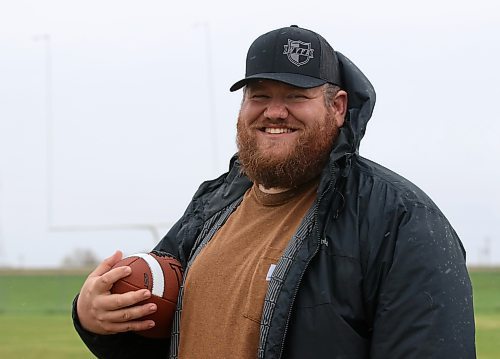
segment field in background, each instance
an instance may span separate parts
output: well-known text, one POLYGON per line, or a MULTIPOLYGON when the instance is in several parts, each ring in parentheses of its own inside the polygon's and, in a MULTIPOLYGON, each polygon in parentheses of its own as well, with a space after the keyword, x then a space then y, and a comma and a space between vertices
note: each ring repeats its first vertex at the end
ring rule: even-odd
POLYGON ((73 327, 71 319, 71 306, 73 298, 79 290, 87 274, 64 271, 51 271, 47 272, 31 271, 0 272, 0 358, 11 359, 42 359, 93 358, 93 356, 81 342, 73 327))
POLYGON ((479 359, 493 359, 500 358, 500 267, 495 270, 489 269, 478 269, 470 271, 471 278, 473 285, 476 328, 476 337, 477 355, 479 359))
MULTIPOLYGON (((0 359, 34 359, 93 358, 91 354, 81 342, 72 326, 70 310, 73 297, 78 291, 87 274, 64 271, 39 272, 35 271, 0 271, 0 359)), ((495 359, 500 357, 500 269, 479 269, 470 271, 473 283, 476 319, 476 331, 478 359, 495 359)))

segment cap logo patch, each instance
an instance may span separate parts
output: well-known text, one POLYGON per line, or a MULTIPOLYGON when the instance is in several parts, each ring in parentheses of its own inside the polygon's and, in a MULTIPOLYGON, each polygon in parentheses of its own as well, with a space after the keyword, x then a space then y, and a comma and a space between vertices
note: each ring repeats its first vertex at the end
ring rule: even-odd
POLYGON ((306 43, 299 40, 294 40, 288 39, 288 44, 284 46, 284 50, 283 54, 287 55, 289 61, 298 67, 307 64, 313 56, 314 49, 311 48, 311 43, 306 43))

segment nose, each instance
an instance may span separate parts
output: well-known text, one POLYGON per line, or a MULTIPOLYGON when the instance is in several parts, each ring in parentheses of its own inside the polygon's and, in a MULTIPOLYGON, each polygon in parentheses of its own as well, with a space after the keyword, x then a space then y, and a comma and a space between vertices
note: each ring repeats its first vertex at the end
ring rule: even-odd
POLYGON ((288 110, 284 102, 280 100, 274 100, 269 103, 264 112, 264 116, 267 118, 272 119, 286 119, 288 116, 288 110))

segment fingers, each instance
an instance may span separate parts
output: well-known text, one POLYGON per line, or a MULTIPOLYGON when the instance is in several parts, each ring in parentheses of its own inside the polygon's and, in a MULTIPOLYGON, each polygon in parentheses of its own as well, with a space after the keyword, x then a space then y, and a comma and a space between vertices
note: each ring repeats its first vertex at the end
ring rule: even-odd
POLYGON ((113 311, 124 308, 132 306, 138 303, 151 297, 151 291, 144 289, 139 290, 127 292, 122 294, 113 294, 102 296, 96 300, 96 305, 103 310, 109 311, 113 311))
POLYGON ((114 334, 122 332, 133 331, 140 331, 150 329, 155 326, 155 322, 151 320, 144 321, 131 321, 119 323, 110 323, 108 322, 103 324, 103 330, 102 334, 114 334))
MULTIPOLYGON (((95 331, 104 334, 110 334, 128 331, 138 331, 150 329, 156 324, 151 319, 144 320, 140 320, 145 316, 152 314, 158 309, 155 303, 147 303, 146 304, 127 307, 115 310, 101 310, 96 316, 96 320, 95 322, 97 326, 95 331)), ((106 297, 111 297, 115 296, 114 300, 125 300, 121 302, 124 304, 131 298, 125 298, 126 294, 119 294, 115 295, 110 295, 106 297)), ((142 301, 145 298, 141 297, 142 301)))
POLYGON ((103 293, 109 291, 115 282, 122 278, 123 278, 131 274, 132 271, 130 267, 126 266, 118 267, 108 271, 101 275, 94 278, 95 282, 95 287, 98 292, 103 293))
POLYGON ((157 310, 157 306, 153 303, 149 303, 137 305, 137 303, 150 297, 151 293, 147 290, 130 291, 123 294, 104 294, 94 295, 91 293, 85 293, 82 291, 77 302, 77 312, 81 324, 85 329, 97 334, 108 334, 132 330, 145 330, 151 328, 155 324, 150 320, 140 320, 140 318, 153 313, 157 310))
POLYGON ((157 305, 153 303, 147 303, 145 304, 133 306, 111 311, 107 311, 103 312, 98 319, 104 322, 116 323, 120 323, 138 320, 157 311, 157 305))

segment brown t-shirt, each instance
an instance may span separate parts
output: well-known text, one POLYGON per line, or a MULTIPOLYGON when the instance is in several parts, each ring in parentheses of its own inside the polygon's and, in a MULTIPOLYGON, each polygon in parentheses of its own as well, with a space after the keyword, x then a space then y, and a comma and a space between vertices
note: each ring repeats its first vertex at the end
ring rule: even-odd
POLYGON ((212 239, 200 253, 189 270, 186 278, 183 299, 183 306, 180 329, 179 357, 183 359, 214 358, 255 358, 257 354, 262 309, 270 275, 284 250, 316 196, 317 181, 313 181, 293 190, 277 194, 268 194, 261 192, 256 185, 247 191, 242 202, 212 239))

